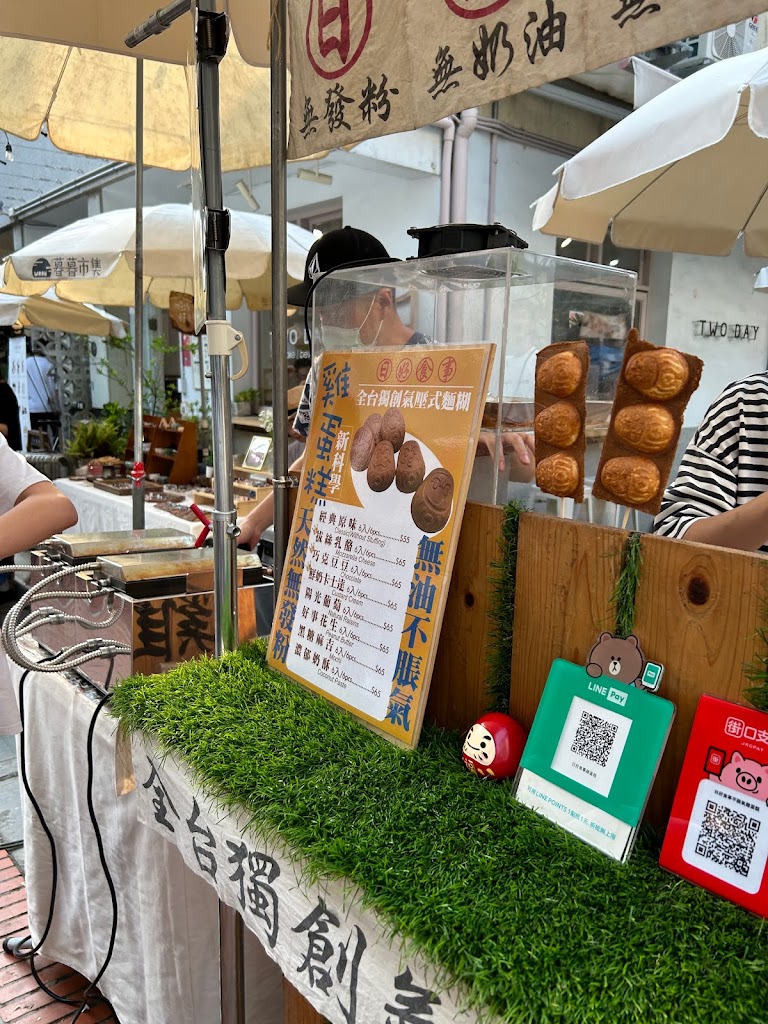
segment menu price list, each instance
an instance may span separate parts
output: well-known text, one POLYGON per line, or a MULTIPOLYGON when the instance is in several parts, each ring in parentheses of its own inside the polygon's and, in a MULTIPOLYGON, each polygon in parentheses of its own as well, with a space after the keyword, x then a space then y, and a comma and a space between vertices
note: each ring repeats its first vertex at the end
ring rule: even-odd
POLYGON ((403 527, 382 515, 350 505, 322 501, 315 504, 286 665, 291 672, 378 722, 385 718, 407 609, 419 534, 411 522, 403 527))

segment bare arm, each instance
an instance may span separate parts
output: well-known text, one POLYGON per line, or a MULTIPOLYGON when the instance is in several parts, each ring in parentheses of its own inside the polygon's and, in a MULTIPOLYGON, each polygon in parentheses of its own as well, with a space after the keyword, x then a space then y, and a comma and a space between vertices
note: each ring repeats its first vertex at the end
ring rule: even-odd
POLYGON ((7 438, 9 436, 9 432, 7 424, 0 422, 0 433, 7 438))
POLYGON ((742 505, 717 515, 700 519, 691 524, 682 539, 748 551, 755 551, 763 545, 768 543, 768 491, 742 505))
POLYGON ((78 517, 74 505, 52 483, 42 482, 32 485, 20 494, 14 507, 0 517, 0 557, 7 557, 28 549, 43 540, 76 524, 78 517))
MULTIPOLYGON (((272 492, 250 512, 241 525, 241 530, 238 540, 239 545, 247 545, 252 549, 256 547, 263 533, 274 521, 274 496, 272 492)), ((300 473, 304 463, 304 454, 289 467, 289 472, 295 472, 300 473)))

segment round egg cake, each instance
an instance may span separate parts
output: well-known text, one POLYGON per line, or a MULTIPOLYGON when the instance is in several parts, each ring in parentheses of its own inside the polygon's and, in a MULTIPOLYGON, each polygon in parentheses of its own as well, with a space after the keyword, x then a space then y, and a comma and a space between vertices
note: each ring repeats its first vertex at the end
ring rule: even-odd
POLYGON ((573 445, 578 439, 581 429, 581 418, 576 407, 570 402, 561 401, 555 403, 542 411, 535 417, 534 426, 535 435, 542 441, 555 447, 567 448, 573 445))
POLYGON ((690 376, 688 364, 684 357, 675 349, 659 349, 637 353, 628 360, 624 373, 625 381, 648 398, 665 401, 675 397, 684 389, 690 376))

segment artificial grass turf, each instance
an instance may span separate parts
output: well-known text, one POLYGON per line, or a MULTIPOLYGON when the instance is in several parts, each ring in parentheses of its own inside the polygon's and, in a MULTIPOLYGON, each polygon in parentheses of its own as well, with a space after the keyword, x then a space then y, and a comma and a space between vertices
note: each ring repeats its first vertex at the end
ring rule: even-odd
POLYGON ((362 889, 366 903, 465 989, 470 1004, 513 1024, 765 1024, 768 1019, 768 957, 762 920, 657 868, 658 841, 646 832, 627 865, 621 867, 514 802, 509 783, 479 781, 462 766, 460 735, 426 726, 418 750, 406 753, 376 736, 338 708, 266 668, 264 644, 257 641, 221 658, 189 662, 162 676, 128 678, 116 687, 110 709, 129 729, 151 733, 160 746, 185 760, 206 789, 228 805, 248 808, 255 832, 283 842, 306 862, 312 875, 345 876, 362 889))
POLYGON ((760 639, 760 648, 756 653, 752 662, 744 666, 744 675, 752 685, 744 690, 744 697, 757 709, 761 711, 768 711, 768 591, 764 591, 759 600, 760 616, 760 621, 755 634, 760 639))
POLYGON ((615 635, 626 637, 633 633, 636 607, 636 594, 641 580, 642 562, 642 550, 640 533, 631 533, 627 539, 622 560, 622 566, 611 599, 615 614, 615 635))
POLYGON ((511 680, 510 669, 512 658, 515 597, 519 523, 521 514, 528 510, 522 503, 513 500, 505 506, 497 559, 491 565, 491 585, 492 600, 489 614, 491 625, 486 657, 488 671, 486 685, 489 701, 489 710, 507 713, 509 709, 511 680))

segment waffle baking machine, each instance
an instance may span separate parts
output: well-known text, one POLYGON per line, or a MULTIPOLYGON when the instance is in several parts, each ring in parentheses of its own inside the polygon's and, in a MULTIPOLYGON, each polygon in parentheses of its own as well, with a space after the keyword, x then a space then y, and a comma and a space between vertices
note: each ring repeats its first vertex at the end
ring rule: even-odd
MULTIPOLYGON (((43 606, 52 610, 51 619, 35 629, 33 637, 49 653, 95 637, 127 644, 133 653, 116 656, 113 664, 105 657, 86 662, 76 670, 100 689, 130 674, 163 672, 179 662, 214 651, 214 563, 212 547, 196 548, 190 535, 173 530, 147 530, 100 534, 56 536, 32 556, 40 571, 32 583, 69 565, 75 570, 45 589, 56 596, 34 604, 35 610, 43 606), (61 618, 74 615, 87 620, 87 624, 61 618)), ((265 580, 258 555, 238 551, 237 573, 239 639, 244 640, 269 632, 272 612, 272 582, 265 580)))

